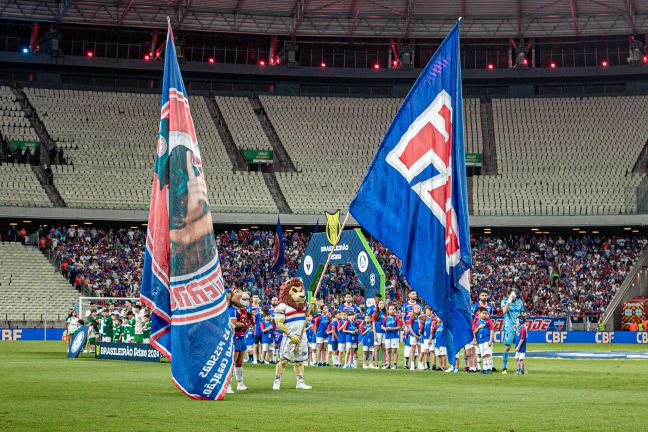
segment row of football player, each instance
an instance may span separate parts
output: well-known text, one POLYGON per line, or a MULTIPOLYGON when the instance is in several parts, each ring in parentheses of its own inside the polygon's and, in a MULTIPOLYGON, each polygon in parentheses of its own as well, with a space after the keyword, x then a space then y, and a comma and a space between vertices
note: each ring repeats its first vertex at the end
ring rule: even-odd
POLYGON ((83 325, 88 325, 88 338, 87 349, 93 349, 95 342, 150 343, 151 317, 150 312, 137 303, 127 310, 117 311, 114 307, 101 309, 99 313, 95 308, 89 309, 85 320, 78 318, 77 311, 71 311, 66 321, 66 338, 68 346, 74 335, 83 325))
MULTIPOLYGON (((362 344, 363 368, 397 369, 399 344, 404 343, 404 364, 405 369, 432 370, 459 372, 459 353, 452 363, 448 361, 442 320, 434 315, 431 306, 423 307, 416 299, 416 293, 412 291, 408 302, 404 304, 399 314, 394 306, 379 300, 377 305, 370 299, 367 313, 363 316, 359 308, 352 303, 350 297, 335 311, 330 311, 326 305, 320 305, 320 311, 317 315, 308 317, 306 336, 308 340, 310 365, 322 367, 357 368, 358 350, 362 344)), ((492 355, 493 335, 492 307, 487 301, 487 293, 481 293, 480 302, 473 304, 473 340, 463 348, 467 372, 493 373, 492 355)), ((278 350, 283 336, 273 323, 273 307, 262 309, 252 304, 249 311, 255 315, 256 323, 246 331, 244 338, 248 351, 248 363, 275 363, 278 358, 278 350)), ((518 372, 524 369, 523 365, 526 349, 526 330, 520 306, 510 309, 516 320, 514 337, 518 372)))

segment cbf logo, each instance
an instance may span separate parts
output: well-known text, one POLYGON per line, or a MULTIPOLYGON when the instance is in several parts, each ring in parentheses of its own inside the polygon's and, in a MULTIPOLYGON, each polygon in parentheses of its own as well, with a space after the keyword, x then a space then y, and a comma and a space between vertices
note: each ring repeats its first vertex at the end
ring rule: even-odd
POLYGON ((331 213, 325 212, 326 218, 326 233, 327 239, 332 246, 337 243, 339 239, 341 232, 341 225, 339 220, 340 212, 339 208, 335 213, 331 213))

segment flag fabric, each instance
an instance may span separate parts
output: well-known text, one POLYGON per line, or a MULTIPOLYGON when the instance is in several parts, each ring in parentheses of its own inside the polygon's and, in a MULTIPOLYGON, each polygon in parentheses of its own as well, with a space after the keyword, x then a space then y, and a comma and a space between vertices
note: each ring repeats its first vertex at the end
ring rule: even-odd
POLYGON ((469 271, 472 265, 466 188, 459 38, 460 26, 458 21, 423 70, 401 106, 382 141, 363 181, 350 206, 350 211, 358 223, 402 260, 402 272, 410 285, 444 322, 448 356, 451 363, 457 351, 472 339, 470 312, 470 300, 469 271))
POLYGON ((283 234, 281 226, 279 216, 278 218, 276 228, 274 236, 274 244, 272 266, 272 270, 276 272, 280 271, 281 267, 285 264, 285 247, 283 239, 283 234))
POLYGON ((219 261, 199 149, 187 96, 177 60, 172 30, 169 24, 166 44, 160 124, 155 161, 141 290, 141 301, 152 310, 150 343, 171 361, 172 380, 177 387, 188 396, 195 399, 222 399, 231 378, 233 346, 225 288, 219 261))

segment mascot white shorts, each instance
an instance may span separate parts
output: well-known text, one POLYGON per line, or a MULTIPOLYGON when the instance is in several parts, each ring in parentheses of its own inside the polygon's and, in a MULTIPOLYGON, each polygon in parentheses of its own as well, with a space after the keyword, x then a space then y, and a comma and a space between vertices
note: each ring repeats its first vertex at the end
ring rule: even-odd
POLYGON ((289 337, 286 335, 284 335, 280 347, 280 352, 281 358, 289 361, 300 362, 304 362, 308 360, 308 342, 306 336, 302 337, 299 344, 299 348, 295 351, 295 344, 291 343, 289 337))

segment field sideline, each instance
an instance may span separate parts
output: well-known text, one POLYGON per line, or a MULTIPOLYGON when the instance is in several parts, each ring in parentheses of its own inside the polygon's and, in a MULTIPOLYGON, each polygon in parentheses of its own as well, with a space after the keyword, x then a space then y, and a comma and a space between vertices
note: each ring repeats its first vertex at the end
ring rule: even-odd
MULTIPOLYGON (((252 430, 259 431, 345 431, 368 430, 384 431, 473 430, 537 431, 542 430, 604 430, 643 431, 648 423, 648 360, 589 360, 527 359, 528 374, 523 376, 495 374, 491 375, 377 370, 346 370, 306 368, 305 378, 314 388, 310 391, 296 391, 293 371, 288 369, 280 392, 272 392, 273 366, 245 366, 245 381, 250 390, 229 396, 225 402, 192 401, 178 391, 170 381, 170 365, 99 360, 89 357, 68 361, 61 342, 4 342, 0 343, 0 431, 63 431, 78 430, 133 431, 175 430, 226 431, 252 430)), ((645 351, 646 347, 638 345, 573 345, 529 345, 529 350, 645 351)), ((501 368, 501 359, 495 358, 495 367, 501 368)), ((508 369, 515 369, 514 361, 508 369)))

